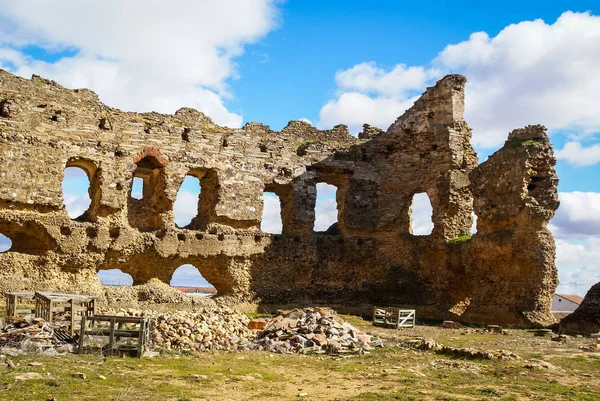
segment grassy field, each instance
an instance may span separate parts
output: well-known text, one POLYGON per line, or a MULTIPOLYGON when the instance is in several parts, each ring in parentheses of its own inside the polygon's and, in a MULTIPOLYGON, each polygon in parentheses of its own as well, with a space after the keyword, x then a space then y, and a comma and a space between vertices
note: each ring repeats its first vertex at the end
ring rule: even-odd
POLYGON ((534 337, 526 331, 510 330, 508 336, 442 329, 425 325, 399 331, 374 328, 359 318, 344 316, 350 322, 384 338, 388 346, 365 355, 337 358, 322 356, 283 355, 252 351, 236 352, 208 352, 190 355, 165 354, 154 358, 118 358, 104 359, 98 356, 30 356, 8 357, 16 364, 16 368, 8 368, 4 359, 0 361, 0 400, 47 400, 53 397, 60 401, 78 400, 300 400, 600 400, 600 353, 583 352, 578 348, 591 340, 571 338, 567 343, 556 343, 547 338, 534 337), (502 349, 516 352, 524 360, 502 361, 482 361, 458 359, 430 352, 412 350, 398 345, 404 337, 420 335, 435 339, 439 343, 461 347, 475 347, 488 350, 502 349), (14 378, 27 372, 39 372, 43 378, 19 382, 14 378), (85 373, 86 379, 71 377, 74 372, 85 373))

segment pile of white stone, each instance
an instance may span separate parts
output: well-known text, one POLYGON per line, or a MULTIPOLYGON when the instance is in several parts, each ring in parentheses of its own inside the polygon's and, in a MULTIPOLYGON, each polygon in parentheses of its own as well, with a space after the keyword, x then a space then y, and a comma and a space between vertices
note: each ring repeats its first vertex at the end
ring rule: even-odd
POLYGON ((339 317, 336 312, 328 308, 308 308, 303 310, 297 309, 281 313, 280 315, 266 323, 266 327, 256 335, 256 339, 245 348, 263 350, 280 353, 327 354, 360 353, 368 352, 374 347, 383 347, 382 341, 362 332, 339 317))
POLYGON ((151 347, 169 350, 186 350, 193 351, 216 350, 234 350, 244 346, 253 338, 253 332, 247 328, 249 320, 245 315, 232 311, 227 308, 218 308, 213 310, 203 309, 197 312, 184 312, 162 313, 152 317, 150 339, 151 347))
POLYGON ((130 308, 123 308, 116 310, 101 307, 100 313, 124 316, 146 316, 150 318, 150 325, 149 348, 157 350, 192 351, 217 350, 236 350, 244 347, 254 336, 254 332, 248 328, 249 318, 242 314, 225 307, 218 308, 202 308, 192 312, 188 311, 161 312, 150 310, 141 310, 130 308))

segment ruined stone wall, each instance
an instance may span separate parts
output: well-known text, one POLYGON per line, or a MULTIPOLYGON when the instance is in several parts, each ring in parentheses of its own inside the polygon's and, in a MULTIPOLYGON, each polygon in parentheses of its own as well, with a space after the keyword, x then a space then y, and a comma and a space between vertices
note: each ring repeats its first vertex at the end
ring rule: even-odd
POLYGON ((551 322, 550 301, 557 283, 553 238, 545 227, 558 206, 552 149, 543 126, 532 126, 512 132, 504 147, 479 166, 470 142, 470 130, 463 118, 465 77, 450 74, 424 93, 415 105, 385 131, 369 126, 355 139, 342 124, 324 132, 300 121, 292 121, 280 133, 255 122, 238 129, 222 128, 194 109, 181 109, 173 115, 127 113, 104 106, 92 91, 67 89, 38 77, 26 80, 1 71, 0 80, 0 231, 13 241, 12 249, 0 255, 0 290, 45 289, 101 294, 103 289, 96 276, 97 270, 118 268, 132 276, 136 285, 155 278, 168 282, 178 265, 192 263, 217 290, 222 303, 254 302, 269 307, 322 303, 363 311, 375 303, 416 307, 421 317, 446 318, 477 323, 494 322, 524 326, 551 322), (81 167, 90 179, 91 206, 77 221, 69 218, 64 207, 61 185, 65 167, 81 167), (198 214, 186 228, 178 228, 173 221, 173 206, 178 189, 187 174, 201 179, 198 214), (316 183, 325 182, 337 186, 338 223, 324 233, 314 233, 316 183), (433 208, 434 231, 426 237, 411 234, 410 212, 413 195, 426 191, 433 208), (264 190, 280 196, 283 234, 275 235, 260 232, 264 190), (140 200, 130 197, 133 177, 144 179, 144 196, 140 200), (477 216, 478 233, 469 237, 474 212, 477 216))

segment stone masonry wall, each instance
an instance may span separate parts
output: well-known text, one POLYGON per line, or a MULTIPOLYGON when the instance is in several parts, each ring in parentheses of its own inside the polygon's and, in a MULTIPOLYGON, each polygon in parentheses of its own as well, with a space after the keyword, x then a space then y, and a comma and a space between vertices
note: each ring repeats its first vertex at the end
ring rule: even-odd
POLYGON ((12 249, 0 255, 0 290, 38 289, 96 294, 104 292, 96 271, 117 268, 131 275, 136 285, 157 278, 168 283, 176 267, 190 262, 217 288, 219 302, 230 304, 251 302, 269 308, 319 303, 357 311, 368 311, 373 304, 415 307, 421 317, 527 326, 551 323, 550 302, 557 284, 553 239, 546 226, 558 206, 557 185, 552 148, 543 126, 529 126, 512 132, 503 148, 479 166, 470 141, 470 129, 463 118, 465 77, 450 74, 424 93, 415 105, 385 131, 367 125, 357 139, 342 124, 324 132, 300 121, 291 121, 280 133, 258 123, 249 123, 240 129, 221 128, 200 112, 184 107, 173 115, 125 113, 106 106, 89 89, 69 90, 35 75, 30 81, 0 70, 0 232, 12 239, 12 249), (79 167, 89 175, 91 206, 82 216, 72 221, 66 213, 61 186, 65 167, 79 167), (178 189, 187 174, 201 179, 202 190, 198 200, 198 215, 187 227, 178 228, 173 221, 173 206, 178 189), (325 232, 314 233, 316 183, 325 182, 337 186, 338 222, 325 232), (434 229, 429 236, 412 235, 410 218, 413 195, 422 192, 428 195, 432 205, 434 229), (280 196, 283 234, 275 235, 260 232, 264 190, 280 196), (134 176, 144 181, 143 199, 130 197, 134 176), (477 215, 477 234, 470 236, 473 214, 477 215))

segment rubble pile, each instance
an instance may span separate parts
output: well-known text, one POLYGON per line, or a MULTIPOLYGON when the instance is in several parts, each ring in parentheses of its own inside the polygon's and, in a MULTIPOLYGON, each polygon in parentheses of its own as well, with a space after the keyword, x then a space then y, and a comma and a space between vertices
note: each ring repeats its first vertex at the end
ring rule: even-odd
POLYGON ((374 347, 383 347, 383 342, 379 339, 375 339, 370 335, 366 334, 343 320, 332 310, 328 308, 307 308, 303 310, 296 309, 282 313, 267 323, 265 328, 256 335, 256 339, 245 348, 264 350, 280 353, 314 353, 318 354, 363 353, 370 350, 374 347))
POLYGON ((161 314, 151 318, 151 332, 150 336, 151 344, 158 348, 167 349, 199 351, 208 350, 234 350, 249 343, 253 335, 252 331, 248 328, 248 318, 244 315, 225 308, 219 308, 215 310, 204 309, 199 312, 178 312, 170 314, 161 314))
POLYGON ((162 313, 150 310, 140 310, 129 308, 116 311, 109 309, 102 309, 102 313, 124 316, 146 316, 150 318, 150 348, 157 349, 185 351, 222 350, 236 350, 248 344, 254 336, 253 331, 248 328, 249 318, 242 314, 225 307, 217 308, 203 308, 193 312, 186 311, 166 312, 162 313))
POLYGON ((512 352, 504 350, 490 350, 486 351, 473 348, 458 348, 440 344, 431 339, 420 338, 416 338, 405 341, 403 344, 411 348, 427 351, 432 351, 441 354, 470 359, 507 360, 516 360, 521 359, 518 355, 512 352))
POLYGON ((22 344, 26 342, 40 349, 53 347, 65 343, 58 339, 52 326, 44 321, 44 319, 29 316, 9 322, 5 325, 0 324, 0 347, 7 347, 22 348, 22 344))

